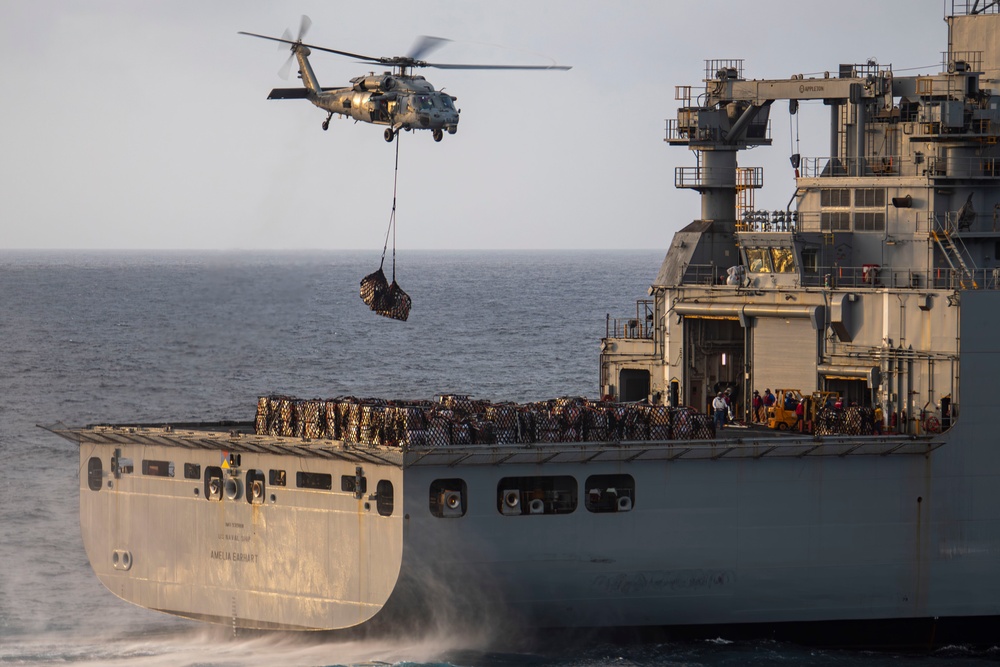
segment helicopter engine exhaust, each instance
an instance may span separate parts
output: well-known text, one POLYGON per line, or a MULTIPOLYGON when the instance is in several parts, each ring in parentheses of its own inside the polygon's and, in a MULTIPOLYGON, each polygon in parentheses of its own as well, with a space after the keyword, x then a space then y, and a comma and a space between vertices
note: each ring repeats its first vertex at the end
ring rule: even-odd
POLYGON ((374 92, 386 92, 392 90, 395 86, 395 80, 387 74, 382 76, 373 75, 362 77, 357 77, 351 80, 354 90, 361 92, 363 91, 374 92))

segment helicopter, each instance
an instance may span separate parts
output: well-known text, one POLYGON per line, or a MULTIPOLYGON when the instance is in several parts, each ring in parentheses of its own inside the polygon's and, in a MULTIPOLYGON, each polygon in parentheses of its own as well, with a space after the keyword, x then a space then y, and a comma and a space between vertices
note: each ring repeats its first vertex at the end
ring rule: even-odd
POLYGON ((431 130, 434 141, 441 142, 445 132, 454 135, 458 127, 460 112, 455 106, 456 97, 436 88, 423 77, 412 72, 419 68, 482 70, 569 70, 571 66, 551 65, 489 65, 434 63, 423 61, 422 57, 451 40, 437 37, 421 36, 406 56, 375 57, 303 43, 303 37, 313 22, 303 14, 297 38, 293 40, 288 29, 281 38, 241 31, 238 34, 289 44, 292 52, 282 69, 284 79, 294 57, 298 62, 300 78, 305 86, 300 88, 274 88, 266 99, 306 99, 329 113, 321 126, 326 131, 334 114, 373 124, 387 126, 383 134, 385 142, 392 142, 400 130, 431 130), (351 85, 342 87, 321 87, 309 61, 312 50, 340 55, 390 68, 382 74, 369 73, 350 79, 351 85))

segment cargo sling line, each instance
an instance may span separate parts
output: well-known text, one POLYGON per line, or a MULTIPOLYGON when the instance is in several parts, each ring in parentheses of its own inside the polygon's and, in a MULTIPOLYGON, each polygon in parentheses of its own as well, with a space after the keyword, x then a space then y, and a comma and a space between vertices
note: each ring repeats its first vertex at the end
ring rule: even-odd
POLYGON ((360 286, 360 297, 373 311, 382 316, 403 321, 407 320, 412 302, 410 298, 398 285, 395 274, 396 239, 395 235, 398 175, 398 165, 400 136, 397 132, 396 139, 393 196, 392 207, 379 269, 362 279, 360 286), (390 285, 384 275, 383 268, 391 232, 393 241, 392 268, 392 282, 390 285))
POLYGON ((395 265, 396 245, 395 222, 397 199, 398 169, 399 147, 400 144, 398 132, 395 142, 395 157, 394 180, 392 206, 380 265, 380 269, 382 268, 386 254, 390 231, 392 234, 393 245, 392 262, 392 270, 393 280, 395 283, 395 265))

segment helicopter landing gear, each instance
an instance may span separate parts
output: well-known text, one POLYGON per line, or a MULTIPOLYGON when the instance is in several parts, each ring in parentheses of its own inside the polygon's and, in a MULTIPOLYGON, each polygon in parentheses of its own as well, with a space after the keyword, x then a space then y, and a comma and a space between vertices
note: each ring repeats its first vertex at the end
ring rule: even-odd
POLYGON ((386 128, 383 135, 386 142, 392 142, 395 137, 395 131, 390 127, 386 128))
POLYGON ((435 142, 440 142, 443 138, 443 130, 439 128, 440 129, 434 129, 432 133, 433 138, 435 142))
POLYGON ((333 114, 333 112, 329 112, 327 118, 323 121, 322 125, 322 129, 327 132, 329 125, 329 124, 333 114))

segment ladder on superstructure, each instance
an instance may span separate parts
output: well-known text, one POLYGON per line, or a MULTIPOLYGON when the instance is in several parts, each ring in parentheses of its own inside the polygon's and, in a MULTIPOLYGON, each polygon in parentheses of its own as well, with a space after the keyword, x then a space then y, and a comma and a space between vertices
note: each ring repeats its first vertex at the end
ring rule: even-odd
POLYGON ((974 276, 974 266, 971 270, 963 255, 969 253, 960 238, 956 240, 961 246, 960 250, 947 225, 940 225, 936 218, 934 227, 931 231, 931 236, 938 246, 953 272, 958 273, 960 286, 964 289, 979 289, 974 276))
POLYGON ((754 194, 752 174, 751 170, 743 168, 736 168, 736 227, 737 231, 761 231, 758 229, 754 229, 749 219, 749 215, 754 211, 754 194))

